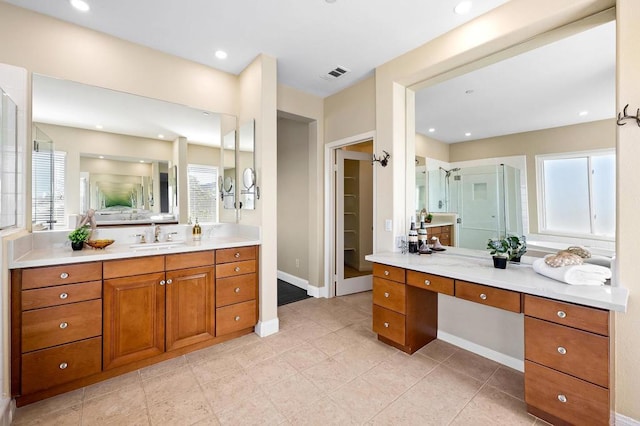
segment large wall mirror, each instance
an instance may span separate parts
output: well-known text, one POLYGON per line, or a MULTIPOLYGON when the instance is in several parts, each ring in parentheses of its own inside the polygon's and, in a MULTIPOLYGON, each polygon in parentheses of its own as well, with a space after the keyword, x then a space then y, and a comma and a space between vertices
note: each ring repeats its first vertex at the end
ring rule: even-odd
POLYGON ((414 199, 408 202, 407 218, 425 211, 454 222, 457 245, 484 250, 488 238, 510 233, 525 234, 533 238, 553 241, 590 240, 613 246, 615 230, 615 23, 612 16, 600 16, 579 25, 575 24, 556 32, 555 39, 535 40, 507 55, 503 52, 488 66, 469 66, 466 73, 454 72, 449 80, 425 82, 409 89, 415 92, 416 129, 415 152, 407 156, 407 183, 416 190, 414 199))
POLYGON ((218 180, 230 175, 235 186, 236 117, 64 80, 38 75, 33 75, 33 150, 32 221, 34 230, 61 229, 73 226, 71 216, 95 209, 99 224, 186 223, 190 217, 197 218, 202 222, 235 221, 235 215, 226 216, 219 211, 225 206, 218 190, 218 180), (185 188, 189 196, 184 198, 179 197, 178 188, 185 188), (232 146, 225 146, 223 142, 230 133, 232 146), (186 205, 181 205, 179 199, 187 199, 186 205), (186 143, 186 159, 183 147, 186 143))

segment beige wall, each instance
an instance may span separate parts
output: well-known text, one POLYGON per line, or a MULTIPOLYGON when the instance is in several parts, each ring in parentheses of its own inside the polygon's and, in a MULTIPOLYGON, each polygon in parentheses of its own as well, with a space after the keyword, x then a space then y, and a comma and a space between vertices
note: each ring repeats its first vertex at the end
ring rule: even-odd
POLYGON ((415 138, 415 156, 428 157, 437 160, 446 162, 450 162, 450 145, 428 137, 420 133, 416 133, 415 138))
POLYGON ((278 270, 305 280, 309 279, 308 269, 309 259, 309 195, 308 191, 309 181, 308 164, 309 150, 309 123, 283 118, 278 118, 278 139, 277 143, 278 155, 278 215, 277 219, 278 227, 278 270))
POLYGON ((616 127, 614 119, 610 119, 575 125, 509 135, 498 137, 452 144, 450 146, 450 162, 454 162, 497 157, 504 157, 518 155, 526 155, 527 171, 527 180, 530 233, 538 233, 538 221, 536 175, 536 155, 616 148, 616 127))
POLYGON ((370 77, 346 89, 324 99, 325 142, 330 142, 350 137, 374 130, 376 125, 375 120, 376 103, 375 96, 375 77, 370 77))

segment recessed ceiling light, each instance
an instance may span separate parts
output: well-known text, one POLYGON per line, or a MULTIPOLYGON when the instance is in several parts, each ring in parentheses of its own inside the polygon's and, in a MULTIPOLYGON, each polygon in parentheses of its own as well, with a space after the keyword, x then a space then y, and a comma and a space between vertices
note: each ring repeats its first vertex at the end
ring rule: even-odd
POLYGON ((331 3, 329 4, 334 3, 337 1, 335 0, 325 0, 326 3, 331 3))
POLYGON ((583 111, 579 112, 579 116, 585 116, 589 114, 589 112, 585 110, 586 111, 583 111))
POLYGON ((428 132, 432 133, 435 132, 435 128, 430 128, 429 127, 428 132))
POLYGON ((165 136, 162 134, 158 134, 158 136, 160 139, 164 139, 165 136))
POLYGON ((457 14, 462 15, 466 14, 471 10, 472 6, 472 2, 470 1, 462 1, 455 6, 454 11, 457 14))
POLYGON ((465 94, 470 94, 474 93, 474 90, 472 89, 468 89, 470 90, 467 90, 466 89, 465 94))
POLYGON ((80 11, 85 12, 89 11, 90 8, 88 3, 82 0, 70 0, 70 4, 76 9, 80 11))
POLYGON ((465 135, 467 137, 471 136, 471 133, 470 132, 466 132, 465 135))
POLYGON ((143 160, 139 160, 140 163, 145 163, 145 161, 143 160))
POLYGON ((218 50, 215 52, 215 56, 219 59, 226 59, 228 55, 227 52, 226 52, 222 50, 218 50))
POLYGON ((103 126, 100 124, 96 124, 96 129, 103 129, 103 126))
POLYGON ((205 112, 204 110, 203 115, 208 116, 210 115, 210 113, 206 111, 205 112))
POLYGON ((104 156, 100 155, 99 157, 100 159, 104 159, 104 156))

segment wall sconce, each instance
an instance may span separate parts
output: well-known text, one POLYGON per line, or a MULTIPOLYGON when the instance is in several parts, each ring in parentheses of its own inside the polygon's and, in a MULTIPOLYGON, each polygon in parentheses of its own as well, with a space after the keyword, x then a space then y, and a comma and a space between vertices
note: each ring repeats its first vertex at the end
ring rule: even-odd
POLYGON ((376 162, 378 162, 383 166, 381 167, 386 167, 388 163, 389 157, 390 159, 390 154, 387 152, 383 150, 384 156, 377 158, 376 158, 375 154, 373 154, 372 165, 376 162))

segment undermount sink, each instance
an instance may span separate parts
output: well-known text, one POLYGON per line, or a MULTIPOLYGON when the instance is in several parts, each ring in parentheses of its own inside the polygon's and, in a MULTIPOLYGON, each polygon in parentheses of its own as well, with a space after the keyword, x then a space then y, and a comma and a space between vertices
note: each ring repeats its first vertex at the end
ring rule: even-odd
POLYGON ((166 242, 150 243, 143 243, 133 244, 129 246, 136 251, 144 251, 161 250, 165 250, 173 248, 186 246, 186 242, 182 241, 174 241, 170 242, 166 242))

